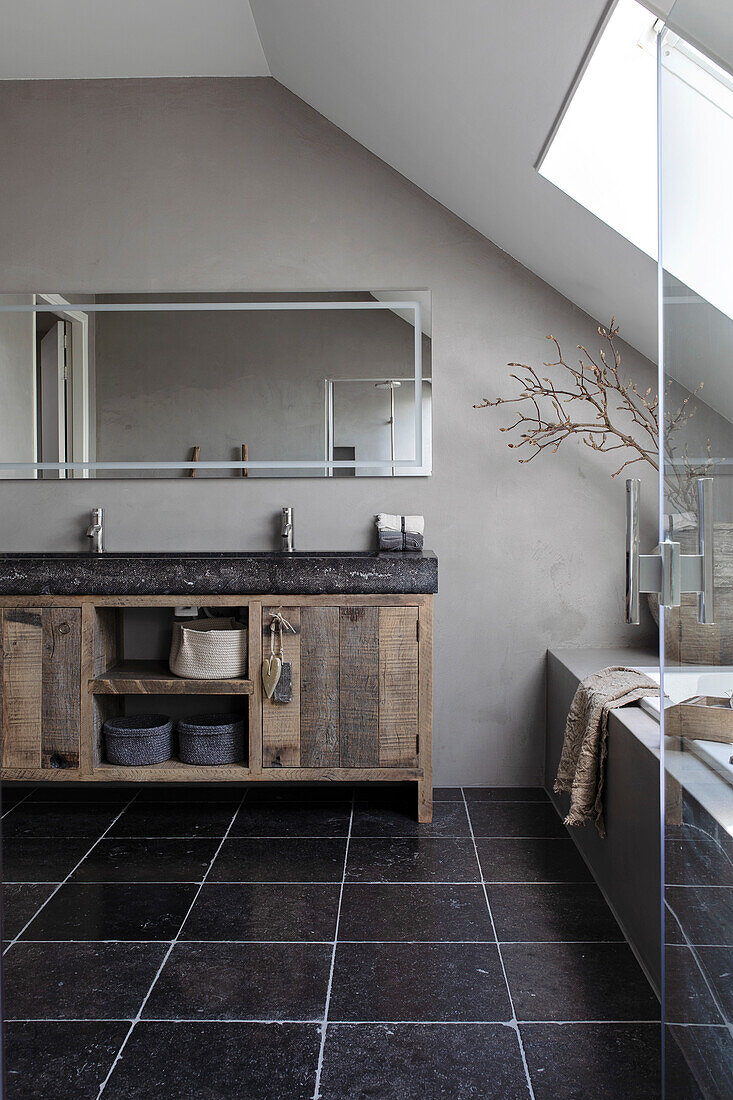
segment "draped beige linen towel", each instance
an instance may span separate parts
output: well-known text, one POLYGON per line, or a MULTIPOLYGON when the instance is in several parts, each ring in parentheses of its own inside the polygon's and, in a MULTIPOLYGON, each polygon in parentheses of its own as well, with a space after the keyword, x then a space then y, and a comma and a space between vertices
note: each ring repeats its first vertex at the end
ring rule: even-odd
POLYGON ((569 792, 571 796, 569 812, 564 823, 571 826, 581 825, 593 820, 601 836, 605 836, 602 805, 609 711, 637 701, 643 697, 658 694, 659 688, 649 677, 635 669, 612 665, 589 676, 580 683, 573 699, 566 724, 562 754, 554 787, 555 792, 569 792))

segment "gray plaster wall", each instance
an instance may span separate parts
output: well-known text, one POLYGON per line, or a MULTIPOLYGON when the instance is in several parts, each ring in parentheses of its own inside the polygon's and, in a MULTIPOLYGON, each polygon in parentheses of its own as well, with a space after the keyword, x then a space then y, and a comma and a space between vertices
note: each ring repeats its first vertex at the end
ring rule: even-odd
MULTIPOLYGON (((274 546, 273 515, 285 504, 294 506, 299 548, 365 548, 373 545, 375 512, 425 513, 427 545, 440 555, 440 590, 436 607, 435 688, 435 774, 438 784, 529 784, 543 781, 545 658, 547 648, 637 644, 652 637, 651 620, 634 630, 623 623, 624 487, 613 460, 570 442, 558 453, 521 466, 498 427, 511 419, 501 411, 472 409, 482 396, 508 392, 508 361, 540 364, 550 357, 546 334, 555 333, 569 354, 578 342, 597 346, 596 322, 271 79, 5 83, 0 93, 0 290, 20 291, 89 288, 97 291, 354 289, 428 287, 432 294, 432 354, 434 387, 433 476, 429 478, 288 480, 0 482, 0 550, 80 549, 90 507, 104 505, 108 546, 120 549, 266 549, 274 546)), ((651 363, 625 347, 623 368, 642 386, 655 385, 651 363)), ((654 478, 645 487, 648 518, 654 513, 654 478)), ((650 517, 644 541, 654 544, 650 517)))

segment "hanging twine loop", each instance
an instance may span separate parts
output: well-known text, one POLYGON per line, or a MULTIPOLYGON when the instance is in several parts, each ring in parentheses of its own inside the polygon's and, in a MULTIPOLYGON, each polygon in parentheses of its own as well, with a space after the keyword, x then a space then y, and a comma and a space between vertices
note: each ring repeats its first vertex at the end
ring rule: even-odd
POLYGON ((284 616, 281 608, 272 614, 270 625, 270 649, 272 657, 279 656, 282 661, 284 653, 283 640, 283 630, 287 630, 294 634, 297 632, 292 625, 284 616))

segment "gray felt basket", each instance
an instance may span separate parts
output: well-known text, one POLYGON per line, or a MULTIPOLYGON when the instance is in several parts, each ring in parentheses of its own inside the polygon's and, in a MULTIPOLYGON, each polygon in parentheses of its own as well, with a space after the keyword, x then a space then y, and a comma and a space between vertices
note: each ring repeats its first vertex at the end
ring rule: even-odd
POLYGON ((245 754, 245 723, 237 714, 202 714, 178 722, 179 757, 182 762, 200 765, 220 765, 244 761, 245 754))
POLYGON ((127 766, 140 766, 158 764, 169 760, 173 753, 173 723, 167 716, 160 714, 143 714, 124 717, 117 717, 107 720, 104 724, 104 729, 106 748, 106 758, 109 763, 127 766))

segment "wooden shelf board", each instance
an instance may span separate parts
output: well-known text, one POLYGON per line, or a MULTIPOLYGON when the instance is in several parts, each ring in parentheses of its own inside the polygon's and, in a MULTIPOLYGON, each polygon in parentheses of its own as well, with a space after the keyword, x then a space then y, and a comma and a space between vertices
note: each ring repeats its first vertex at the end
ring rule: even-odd
POLYGON ((166 781, 197 782, 208 780, 214 781, 245 780, 250 778, 249 766, 243 762, 226 765, 203 766, 186 764, 175 758, 157 765, 141 766, 124 766, 107 763, 99 763, 94 769, 93 777, 98 780, 107 782, 132 780, 161 782, 166 781))
POLYGON ((100 676, 89 680, 89 691, 93 694, 123 694, 238 695, 252 695, 254 688, 250 679, 192 679, 179 677, 171 673, 165 661, 146 661, 123 661, 115 665, 100 676))

